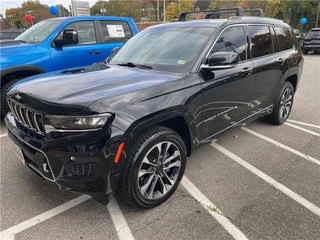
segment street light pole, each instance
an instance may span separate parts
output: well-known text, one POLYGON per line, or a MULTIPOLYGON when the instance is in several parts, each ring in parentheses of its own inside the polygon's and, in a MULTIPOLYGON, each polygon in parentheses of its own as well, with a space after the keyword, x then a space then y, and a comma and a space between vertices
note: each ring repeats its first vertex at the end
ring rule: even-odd
POLYGON ((157 20, 158 24, 160 20, 159 14, 160 16, 159 2, 159 0, 157 0, 157 20))

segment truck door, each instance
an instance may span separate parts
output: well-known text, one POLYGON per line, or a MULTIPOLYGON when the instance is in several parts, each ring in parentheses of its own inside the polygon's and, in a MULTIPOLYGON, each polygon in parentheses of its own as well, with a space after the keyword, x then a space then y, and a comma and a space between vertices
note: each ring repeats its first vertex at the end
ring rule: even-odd
MULTIPOLYGON (((77 29, 79 38, 79 43, 72 45, 68 45, 61 47, 56 47, 52 43, 50 47, 50 52, 52 63, 54 70, 57 70, 89 65, 94 63, 103 61, 105 58, 102 51, 102 47, 101 43, 97 43, 97 34, 94 25, 94 21, 78 21, 80 22, 75 22, 68 25, 64 29, 77 29)), ((62 32, 55 38, 61 38, 62 32)))

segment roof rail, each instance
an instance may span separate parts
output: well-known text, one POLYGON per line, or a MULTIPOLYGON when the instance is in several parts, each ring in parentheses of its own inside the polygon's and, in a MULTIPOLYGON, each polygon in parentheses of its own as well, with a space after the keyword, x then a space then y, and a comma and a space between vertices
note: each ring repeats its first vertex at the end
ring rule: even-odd
POLYGON ((259 8, 254 9, 244 10, 244 13, 251 12, 257 12, 259 17, 264 17, 264 14, 263 9, 259 8))
POLYGON ((242 16, 244 15, 243 11, 245 11, 240 7, 234 7, 232 8, 224 8, 208 10, 199 11, 181 12, 179 16, 178 21, 186 21, 186 16, 187 14, 196 13, 200 13, 207 12, 206 16, 204 17, 207 19, 209 19, 212 15, 217 14, 234 13, 236 13, 236 16, 242 16))
POLYGON ((243 10, 243 8, 238 6, 237 7, 227 8, 213 9, 209 10, 184 12, 181 12, 179 16, 178 21, 186 21, 186 16, 187 14, 196 13, 208 13, 205 15, 205 19, 211 19, 212 16, 215 15, 231 13, 235 13, 237 17, 238 16, 244 16, 244 13, 257 12, 259 17, 264 17, 264 14, 263 9, 259 8, 247 10, 243 10))

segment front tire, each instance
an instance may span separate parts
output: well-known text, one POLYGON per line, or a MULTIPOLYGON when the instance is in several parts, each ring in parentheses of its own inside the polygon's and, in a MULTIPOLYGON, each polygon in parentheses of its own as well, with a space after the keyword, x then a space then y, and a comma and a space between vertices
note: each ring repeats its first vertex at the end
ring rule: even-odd
POLYGON ((285 83, 280 93, 277 98, 274 108, 271 114, 266 116, 265 119, 269 122, 276 125, 280 125, 284 123, 288 118, 291 112, 292 107, 294 98, 294 90, 293 85, 289 82, 285 82, 285 83))
POLYGON ((309 51, 307 50, 303 50, 303 54, 306 55, 307 55, 309 51))
POLYGON ((186 165, 186 157, 187 159, 185 143, 177 133, 170 129, 160 126, 156 126, 142 132, 136 139, 129 151, 122 178, 120 181, 120 194, 125 201, 138 208, 151 208, 159 205, 167 200, 175 191, 183 177, 186 165))
POLYGON ((11 87, 12 86, 22 78, 19 78, 17 79, 12 80, 5 84, 1 87, 1 118, 4 118, 6 115, 10 110, 8 104, 6 100, 6 96, 7 92, 11 87))

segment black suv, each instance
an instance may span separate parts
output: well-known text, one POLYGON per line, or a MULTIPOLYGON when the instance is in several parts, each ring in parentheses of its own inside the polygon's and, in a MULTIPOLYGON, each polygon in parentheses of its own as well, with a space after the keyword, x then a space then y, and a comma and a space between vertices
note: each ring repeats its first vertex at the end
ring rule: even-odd
POLYGON ((302 48, 304 54, 308 54, 309 51, 316 51, 316 52, 320 51, 320 28, 312 28, 305 37, 302 48))
POLYGON ((216 16, 224 10, 215 10, 207 13, 206 19, 190 21, 186 21, 185 13, 181 14, 178 22, 156 25, 141 32, 126 43, 117 53, 116 49, 106 63, 101 63, 85 68, 67 70, 60 74, 35 75, 36 81, 28 80, 13 87, 6 96, 11 110, 4 119, 20 159, 41 177, 57 184, 60 188, 88 194, 102 203, 106 204, 110 193, 118 190, 124 199, 135 207, 149 208, 159 205, 170 197, 177 188, 186 168, 187 156, 191 155, 195 147, 203 143, 210 142, 220 134, 263 116, 270 122, 278 125, 284 123, 289 116, 303 67, 303 59, 301 50, 291 28, 280 20, 261 17, 246 17, 241 8, 232 8, 237 12, 235 16, 225 19, 209 19, 212 15, 216 16))

